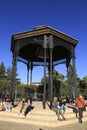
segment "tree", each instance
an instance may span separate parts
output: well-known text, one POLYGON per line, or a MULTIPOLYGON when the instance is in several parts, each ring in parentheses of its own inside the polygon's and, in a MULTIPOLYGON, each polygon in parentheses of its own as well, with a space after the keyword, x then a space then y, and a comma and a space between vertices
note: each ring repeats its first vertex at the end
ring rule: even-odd
POLYGON ((0 67, 0 95, 3 96, 6 94, 6 73, 5 69, 6 69, 3 62, 1 62, 0 67))
MULTIPOLYGON (((53 72, 53 94, 59 97, 62 96, 59 94, 61 94, 60 90, 61 86, 61 83, 64 79, 64 75, 59 73, 55 70, 53 72)), ((61 89, 61 91, 62 91, 62 90, 61 89)))
POLYGON ((11 77, 12 69, 13 68, 9 67, 7 69, 7 79, 10 80, 11 80, 11 77))
POLYGON ((60 94, 62 97, 68 96, 68 85, 67 81, 61 81, 60 94))
MULTIPOLYGON (((53 95, 60 96, 60 91, 61 83, 64 79, 64 75, 59 73, 55 70, 53 70, 53 95)), ((50 89, 49 82, 49 78, 51 77, 47 76, 46 77, 46 89, 47 95, 49 95, 50 89)), ((44 78, 42 78, 41 81, 42 85, 44 82, 44 78)), ((41 90, 43 90, 42 88, 41 90)))
MULTIPOLYGON (((10 67, 7 68, 7 70, 3 62, 1 62, 0 67, 0 95, 7 96, 9 96, 10 92, 11 78, 12 68, 10 67)), ((16 77, 16 86, 20 84, 20 79, 17 79, 16 77)))
POLYGON ((83 94, 86 93, 87 93, 87 76, 85 76, 85 78, 84 76, 82 80, 80 80, 80 90, 83 94))
POLYGON ((1 62, 0 67, 0 79, 1 79, 5 78, 6 70, 5 72, 5 67, 3 62, 1 62))
POLYGON ((77 84, 77 79, 75 82, 76 74, 75 76, 75 71, 73 65, 69 65, 68 76, 68 83, 69 87, 68 85, 69 91, 69 97, 75 97, 75 90, 76 92, 75 87, 78 87, 74 85, 78 85, 77 84), (75 83, 76 81, 76 84, 75 83))
POLYGON ((59 81, 64 80, 64 75, 59 73, 55 70, 53 72, 53 80, 61 80, 59 81))
POLYGON ((25 90, 26 86, 27 85, 22 84, 18 84, 17 86, 16 84, 15 93, 15 99, 16 101, 21 99, 21 97, 26 96, 25 90))

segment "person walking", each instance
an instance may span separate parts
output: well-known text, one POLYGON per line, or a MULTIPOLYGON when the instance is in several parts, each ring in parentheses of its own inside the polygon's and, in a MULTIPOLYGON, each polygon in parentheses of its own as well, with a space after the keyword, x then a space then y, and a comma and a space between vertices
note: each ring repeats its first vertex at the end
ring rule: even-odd
POLYGON ((82 95, 80 94, 78 94, 78 96, 75 101, 78 108, 79 116, 79 123, 82 123, 83 114, 83 110, 85 103, 85 101, 82 95))

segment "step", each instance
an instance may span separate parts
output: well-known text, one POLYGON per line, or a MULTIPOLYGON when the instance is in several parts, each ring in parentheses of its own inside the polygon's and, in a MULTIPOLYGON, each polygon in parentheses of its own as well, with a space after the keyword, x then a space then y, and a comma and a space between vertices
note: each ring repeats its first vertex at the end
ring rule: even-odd
MULTIPOLYGON (((67 110, 65 116, 68 119, 65 121, 61 121, 57 120, 57 115, 50 109, 48 109, 50 108, 46 106, 47 108, 45 109, 43 109, 42 104, 41 102, 35 102, 34 105, 35 103, 35 107, 31 112, 31 113, 27 115, 26 119, 23 119, 23 115, 22 114, 18 115, 19 109, 19 104, 17 107, 13 108, 11 112, 7 112, 1 111, 0 114, 0 121, 4 121, 15 122, 25 124, 37 125, 41 126, 54 127, 66 125, 70 124, 74 124, 78 123, 78 119, 76 118, 76 114, 74 113, 72 108, 68 108, 67 106, 67 110)), ((83 121, 86 122, 87 120, 87 112, 84 112, 84 116, 83 121)))
MULTIPOLYGON (((32 118, 32 115, 31 115, 25 119, 22 118, 22 115, 18 115, 17 113, 12 113, 4 112, 2 113, 1 111, 0 116, 0 120, 3 121, 7 121, 20 123, 25 124, 29 124, 42 126, 46 126, 50 127, 48 126, 53 127, 62 126, 70 124, 78 123, 78 119, 76 117, 72 118, 71 118, 68 116, 66 121, 59 121, 55 118, 56 119, 47 120, 49 119, 43 119, 41 115, 40 118, 32 118)), ((87 121, 87 116, 84 116, 83 120, 84 122, 87 121)))

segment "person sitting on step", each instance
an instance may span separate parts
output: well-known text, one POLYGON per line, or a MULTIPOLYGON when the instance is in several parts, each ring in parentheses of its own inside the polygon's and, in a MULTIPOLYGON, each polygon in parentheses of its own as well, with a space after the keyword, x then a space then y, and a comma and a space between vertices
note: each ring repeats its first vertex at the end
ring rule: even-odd
POLYGON ((58 120, 66 120, 66 118, 64 116, 63 112, 62 112, 58 103, 58 101, 57 97, 53 97, 52 104, 52 105, 51 109, 55 112, 56 112, 58 119, 58 120), (62 119, 61 118, 62 116, 62 119))
POLYGON ((29 103, 24 113, 23 118, 25 118, 28 113, 30 113, 31 110, 34 109, 34 104, 32 103, 32 99, 30 99, 30 105, 29 103))
POLYGON ((28 104, 27 105, 27 101, 25 97, 23 97, 19 105, 20 105, 20 108, 18 114, 23 113, 23 115, 25 111, 28 104))

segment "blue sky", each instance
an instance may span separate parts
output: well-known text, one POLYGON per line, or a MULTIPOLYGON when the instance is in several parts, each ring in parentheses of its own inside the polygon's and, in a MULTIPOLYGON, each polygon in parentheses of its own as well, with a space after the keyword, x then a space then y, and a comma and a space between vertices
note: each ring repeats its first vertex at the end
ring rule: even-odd
MULTIPOLYGON (((13 34, 26 31, 31 30, 35 27, 41 25, 47 25, 52 27, 78 40, 78 43, 75 50, 76 56, 76 70, 79 77, 82 78, 87 75, 87 28, 87 0, 0 0, 0 47, 0 63, 3 62, 4 62, 6 67, 12 66, 12 54, 10 50, 11 41, 11 37, 13 34)), ((17 73, 19 74, 19 79, 20 77, 22 82, 26 82, 27 76, 26 78, 27 72, 27 70, 25 65, 21 63, 18 63, 17 67, 18 69, 17 73)), ((43 76, 43 67, 34 67, 33 72, 33 82, 39 82, 43 76)), ((64 73, 62 74, 66 75, 66 69, 65 65, 60 65, 56 67, 56 68, 59 73, 64 73)))

